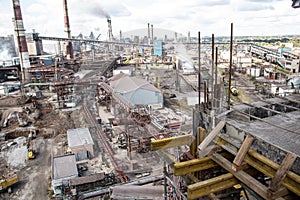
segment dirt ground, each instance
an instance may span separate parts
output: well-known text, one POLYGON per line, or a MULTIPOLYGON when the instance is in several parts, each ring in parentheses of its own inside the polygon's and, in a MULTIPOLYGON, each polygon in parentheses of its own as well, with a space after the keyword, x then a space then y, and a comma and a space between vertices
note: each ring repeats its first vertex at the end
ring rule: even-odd
MULTIPOLYGON (((0 154, 0 172, 2 176, 4 173, 6 164, 9 168, 10 173, 17 173, 19 180, 19 182, 11 187, 13 192, 10 194, 4 192, 0 194, 0 199, 9 199, 16 200, 22 199, 26 200, 29 199, 38 200, 49 199, 51 196, 50 188, 51 176, 51 157, 59 155, 63 155, 65 151, 67 142, 66 131, 69 129, 81 126, 80 121, 78 118, 78 111, 69 111, 65 112, 46 108, 41 108, 41 115, 39 119, 33 121, 26 127, 19 127, 16 120, 10 120, 7 127, 2 128, 1 132, 9 133, 9 139, 6 141, 1 141, 0 144, 1 149, 0 154), (36 138, 32 140, 32 145, 37 153, 36 158, 32 160, 28 160, 27 155, 27 149, 28 133, 31 131, 25 131, 31 129, 38 130, 37 133, 36 138)), ((0 99, 1 125, 2 126, 5 118, 12 112, 19 111, 17 98, 11 97, 0 99), (1 105, 5 105, 10 102, 11 109, 7 109, 7 107, 1 107, 1 105)), ((43 99, 39 102, 43 104, 43 99)), ((31 103, 25 106, 31 106, 31 103)))

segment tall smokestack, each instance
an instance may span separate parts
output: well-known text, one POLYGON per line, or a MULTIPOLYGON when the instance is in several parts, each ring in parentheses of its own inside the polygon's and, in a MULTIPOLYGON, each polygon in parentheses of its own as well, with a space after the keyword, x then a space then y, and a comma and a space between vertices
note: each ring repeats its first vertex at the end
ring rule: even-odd
POLYGON ((20 59, 20 63, 22 72, 22 79, 23 83, 25 82, 29 82, 31 77, 30 78, 30 73, 28 73, 28 68, 30 68, 29 56, 27 44, 25 34, 25 30, 24 28, 22 16, 20 4, 19 0, 13 0, 14 17, 15 35, 16 33, 18 47, 20 59))
POLYGON ((148 22, 148 44, 150 44, 150 24, 148 22))
POLYGON ((188 42, 191 42, 190 34, 190 30, 188 33, 188 39, 187 37, 188 42))
POLYGON ((123 38, 122 35, 122 30, 120 30, 120 40, 121 42, 123 38))
MULTIPOLYGON (((67 34, 67 38, 71 39, 71 33, 69 19, 67 3, 67 0, 63 0, 64 17, 64 23, 65 31, 67 34)), ((66 52, 67 58, 73 58, 73 49, 72 42, 70 41, 68 41, 66 47, 66 52)))
POLYGON ((107 18, 108 26, 108 31, 109 41, 112 41, 113 36, 112 33, 112 28, 111 19, 109 18, 107 18))
POLYGON ((153 38, 154 40, 153 33, 153 24, 151 24, 151 40, 153 44, 153 38))
POLYGON ((70 26, 68 12, 67 0, 63 0, 64 17, 64 23, 65 31, 67 34, 67 38, 71 39, 71 35, 70 26))

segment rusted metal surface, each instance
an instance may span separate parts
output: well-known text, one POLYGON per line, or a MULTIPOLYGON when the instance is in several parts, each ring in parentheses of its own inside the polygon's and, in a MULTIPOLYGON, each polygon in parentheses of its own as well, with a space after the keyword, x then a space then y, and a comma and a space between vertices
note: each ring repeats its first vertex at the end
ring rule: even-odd
POLYGON ((92 126, 96 128, 96 130, 97 134, 103 145, 110 158, 111 161, 116 171, 119 175, 122 182, 123 183, 127 182, 128 181, 126 176, 125 176, 123 171, 121 167, 119 165, 117 161, 114 156, 114 153, 111 147, 107 142, 107 140, 103 135, 99 127, 97 124, 95 117, 92 115, 89 109, 85 103, 84 101, 83 103, 83 110, 86 117, 86 119, 92 126))
POLYGON ((126 99, 126 98, 119 94, 114 92, 112 87, 109 85, 103 82, 100 82, 98 86, 103 89, 106 93, 106 95, 112 96, 113 99, 127 112, 128 112, 132 120, 138 124, 139 125, 144 126, 151 123, 151 120, 149 111, 146 106, 142 105, 134 105, 126 99))

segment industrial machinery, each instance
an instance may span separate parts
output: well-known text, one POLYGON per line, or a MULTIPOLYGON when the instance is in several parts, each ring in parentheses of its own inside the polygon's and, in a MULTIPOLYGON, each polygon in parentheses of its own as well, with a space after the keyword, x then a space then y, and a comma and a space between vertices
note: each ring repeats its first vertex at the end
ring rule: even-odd
POLYGON ((231 93, 235 96, 238 96, 238 89, 236 87, 232 86, 230 88, 231 93))
POLYGON ((18 176, 16 174, 12 174, 8 173, 8 168, 7 166, 4 174, 0 179, 0 192, 7 190, 10 192, 10 187, 18 182, 19 182, 18 176))
POLYGON ((28 149, 28 159, 35 159, 36 155, 35 151, 31 149, 28 149))
POLYGON ((34 159, 36 158, 36 154, 37 154, 35 150, 33 148, 31 140, 29 139, 27 144, 27 148, 28 154, 27 152, 27 157, 29 160, 34 159))

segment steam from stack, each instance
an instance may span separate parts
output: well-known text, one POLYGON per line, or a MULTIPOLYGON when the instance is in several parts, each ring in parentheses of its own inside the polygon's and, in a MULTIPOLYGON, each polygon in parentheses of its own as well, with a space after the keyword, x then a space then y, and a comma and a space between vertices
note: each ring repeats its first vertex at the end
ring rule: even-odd
POLYGON ((22 79, 23 83, 26 82, 30 81, 30 73, 28 73, 28 68, 30 68, 30 64, 29 57, 28 49, 25 34, 25 30, 24 28, 22 16, 20 4, 19 0, 13 0, 14 18, 15 33, 17 38, 18 50, 19 50, 20 62, 22 74, 22 79))

